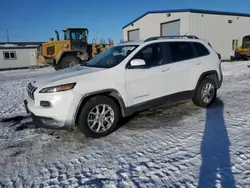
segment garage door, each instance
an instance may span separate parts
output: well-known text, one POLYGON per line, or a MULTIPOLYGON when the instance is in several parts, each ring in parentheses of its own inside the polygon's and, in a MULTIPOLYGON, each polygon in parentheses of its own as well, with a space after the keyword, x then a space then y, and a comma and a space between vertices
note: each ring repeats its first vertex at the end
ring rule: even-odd
POLYGON ((164 23, 161 24, 161 36, 172 35, 180 35, 180 20, 178 20, 176 21, 164 23))
POLYGON ((139 40, 139 29, 134 30, 128 31, 128 39, 129 41, 134 40, 139 40))

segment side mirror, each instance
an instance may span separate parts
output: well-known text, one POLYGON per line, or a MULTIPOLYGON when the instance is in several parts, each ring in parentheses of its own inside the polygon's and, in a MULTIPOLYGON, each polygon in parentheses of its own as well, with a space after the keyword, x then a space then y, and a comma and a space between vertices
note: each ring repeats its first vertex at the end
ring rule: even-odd
POLYGON ((134 59, 130 62, 130 66, 133 67, 142 66, 146 65, 145 61, 141 59, 134 59))

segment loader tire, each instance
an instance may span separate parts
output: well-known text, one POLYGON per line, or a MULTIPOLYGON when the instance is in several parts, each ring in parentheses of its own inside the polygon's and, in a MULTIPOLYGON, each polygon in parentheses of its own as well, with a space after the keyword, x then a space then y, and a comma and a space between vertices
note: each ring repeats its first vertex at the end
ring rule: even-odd
POLYGON ((56 70, 67 68, 77 65, 81 62, 80 61, 77 57, 73 56, 66 56, 62 58, 59 62, 56 67, 56 70))

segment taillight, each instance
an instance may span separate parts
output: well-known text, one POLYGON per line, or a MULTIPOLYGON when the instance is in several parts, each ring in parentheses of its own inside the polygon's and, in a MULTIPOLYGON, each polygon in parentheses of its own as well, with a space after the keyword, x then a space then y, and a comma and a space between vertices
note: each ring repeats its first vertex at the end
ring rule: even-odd
POLYGON ((220 61, 221 60, 221 56, 218 52, 217 54, 220 61))

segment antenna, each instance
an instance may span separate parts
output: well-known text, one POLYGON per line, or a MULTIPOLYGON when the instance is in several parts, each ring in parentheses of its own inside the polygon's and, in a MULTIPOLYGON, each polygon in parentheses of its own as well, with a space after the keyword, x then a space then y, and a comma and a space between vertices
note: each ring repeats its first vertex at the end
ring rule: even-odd
POLYGON ((9 33, 7 28, 6 30, 7 42, 10 42, 9 37, 9 33))

